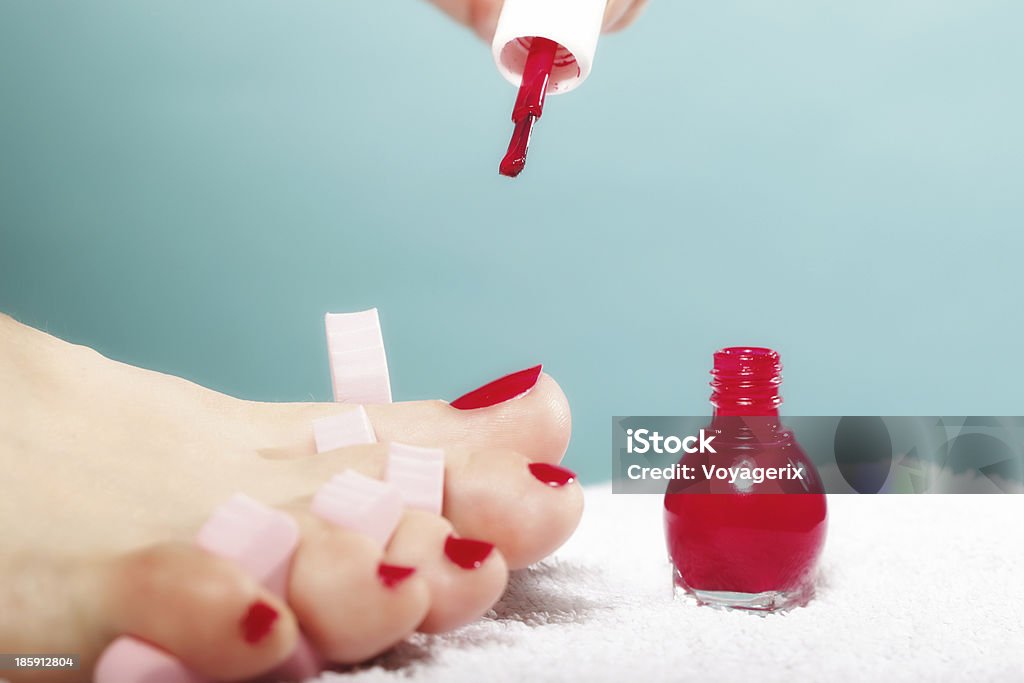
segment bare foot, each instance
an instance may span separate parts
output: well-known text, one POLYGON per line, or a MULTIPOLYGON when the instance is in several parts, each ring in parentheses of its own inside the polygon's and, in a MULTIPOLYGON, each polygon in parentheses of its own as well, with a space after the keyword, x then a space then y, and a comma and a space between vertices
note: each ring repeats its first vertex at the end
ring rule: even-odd
POLYGON ((120 634, 132 634, 168 650, 202 675, 219 680, 241 680, 270 670, 292 652, 299 629, 334 663, 357 663, 388 649, 417 629, 434 632, 455 628, 480 616, 501 596, 509 571, 544 558, 568 538, 580 519, 583 495, 575 482, 552 486, 533 463, 559 463, 570 435, 570 412, 559 386, 545 374, 527 395, 491 407, 463 412, 440 400, 366 407, 379 440, 443 448, 447 459, 443 517, 409 510, 383 553, 367 538, 321 521, 307 512, 311 495, 333 475, 347 468, 382 477, 387 446, 374 443, 315 455, 311 426, 314 419, 355 408, 339 404, 265 404, 234 399, 183 380, 121 364, 0 316, 0 463, 5 489, 0 501, 0 652, 79 653, 83 664, 80 672, 20 674, 16 680, 85 680, 104 647, 120 634), (213 509, 238 491, 288 511, 300 524, 303 537, 294 558, 287 600, 278 599, 231 564, 196 547, 190 540, 213 509), (449 535, 494 543, 477 568, 462 567, 445 551, 449 535), (251 607, 261 601, 279 615, 257 640, 241 626, 251 607), (388 586, 377 575, 380 563, 415 567, 414 575, 388 586))

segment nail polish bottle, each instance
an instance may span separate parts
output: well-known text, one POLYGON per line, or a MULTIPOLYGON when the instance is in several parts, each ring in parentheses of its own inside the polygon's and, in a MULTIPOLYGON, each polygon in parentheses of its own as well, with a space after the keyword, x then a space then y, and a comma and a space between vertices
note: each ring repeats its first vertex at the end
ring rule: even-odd
POLYGON ((525 168, 527 151, 535 122, 542 116, 546 95, 569 92, 583 83, 590 74, 601 31, 607 0, 505 0, 497 25, 492 45, 492 53, 499 73, 520 90, 511 116, 515 126, 508 150, 499 167, 499 173, 515 178, 525 168))
POLYGON ((713 417, 707 431, 715 436, 715 453, 686 454, 679 464, 694 467, 695 480, 672 480, 664 499, 666 537, 676 595, 694 597, 698 603, 719 607, 771 612, 804 605, 813 597, 816 566, 825 541, 827 522, 826 499, 818 473, 790 431, 786 430, 779 418, 781 367, 778 353, 766 348, 734 347, 715 352, 712 390, 713 417), (732 481, 705 477, 703 466, 775 470, 791 476, 801 472, 800 478, 763 479, 749 477, 732 481))

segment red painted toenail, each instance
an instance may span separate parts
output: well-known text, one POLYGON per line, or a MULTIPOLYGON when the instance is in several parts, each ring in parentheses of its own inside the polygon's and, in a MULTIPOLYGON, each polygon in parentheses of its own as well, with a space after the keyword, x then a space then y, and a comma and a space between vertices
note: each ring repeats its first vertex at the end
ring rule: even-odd
POLYGON ((532 463, 528 466, 530 471, 536 479, 552 487, 561 487, 573 482, 576 478, 576 474, 567 468, 544 463, 532 463))
POLYGON ((541 374, 542 366, 539 365, 505 376, 470 392, 451 402, 452 407, 462 410, 471 410, 493 406, 522 396, 534 388, 541 374))
POLYGON ((393 588, 411 576, 416 572, 416 568, 382 563, 378 565, 378 577, 385 587, 389 588, 393 588))
POLYGON ((242 620, 241 625, 244 640, 250 644, 256 644, 263 640, 271 631, 279 615, 277 610, 263 601, 256 601, 249 608, 242 620))
POLYGON ((446 540, 444 552, 451 561, 463 569, 475 569, 480 567, 490 554, 493 549, 493 544, 483 541, 459 538, 449 535, 446 540))

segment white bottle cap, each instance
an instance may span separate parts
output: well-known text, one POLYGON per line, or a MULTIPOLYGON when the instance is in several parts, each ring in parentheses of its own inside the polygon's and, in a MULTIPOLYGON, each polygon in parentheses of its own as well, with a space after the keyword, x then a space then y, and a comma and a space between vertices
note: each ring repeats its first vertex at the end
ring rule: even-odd
POLYGON ((568 92, 581 85, 590 73, 602 27, 607 0, 505 0, 492 45, 492 51, 498 70, 509 82, 518 87, 522 79, 523 69, 534 37, 547 38, 559 44, 547 91, 548 95, 568 92))

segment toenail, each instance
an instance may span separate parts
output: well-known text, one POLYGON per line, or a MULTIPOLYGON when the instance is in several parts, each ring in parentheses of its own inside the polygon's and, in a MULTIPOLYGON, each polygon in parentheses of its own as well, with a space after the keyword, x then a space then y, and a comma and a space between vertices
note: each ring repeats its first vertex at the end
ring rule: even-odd
POLYGON ((566 468, 555 465, 543 463, 530 463, 529 470, 534 477, 543 483, 555 488, 562 487, 573 482, 576 478, 576 474, 572 471, 566 468))
POLYGON ((389 588, 393 588, 410 577, 416 572, 416 568, 403 566, 380 563, 378 567, 378 578, 385 587, 389 588))
POLYGON ((483 541, 459 538, 449 534, 446 540, 444 550, 447 557, 455 564, 464 569, 475 569, 480 567, 490 554, 493 549, 493 544, 483 541))
POLYGON ((241 625, 244 640, 248 643, 254 645, 260 642, 271 632, 273 625, 279 617, 278 611, 264 601, 256 601, 250 606, 242 620, 241 625))
POLYGON ((489 407, 524 396, 534 388, 541 374, 542 366, 539 365, 505 376, 470 392, 451 402, 451 406, 460 410, 470 410, 489 407))

